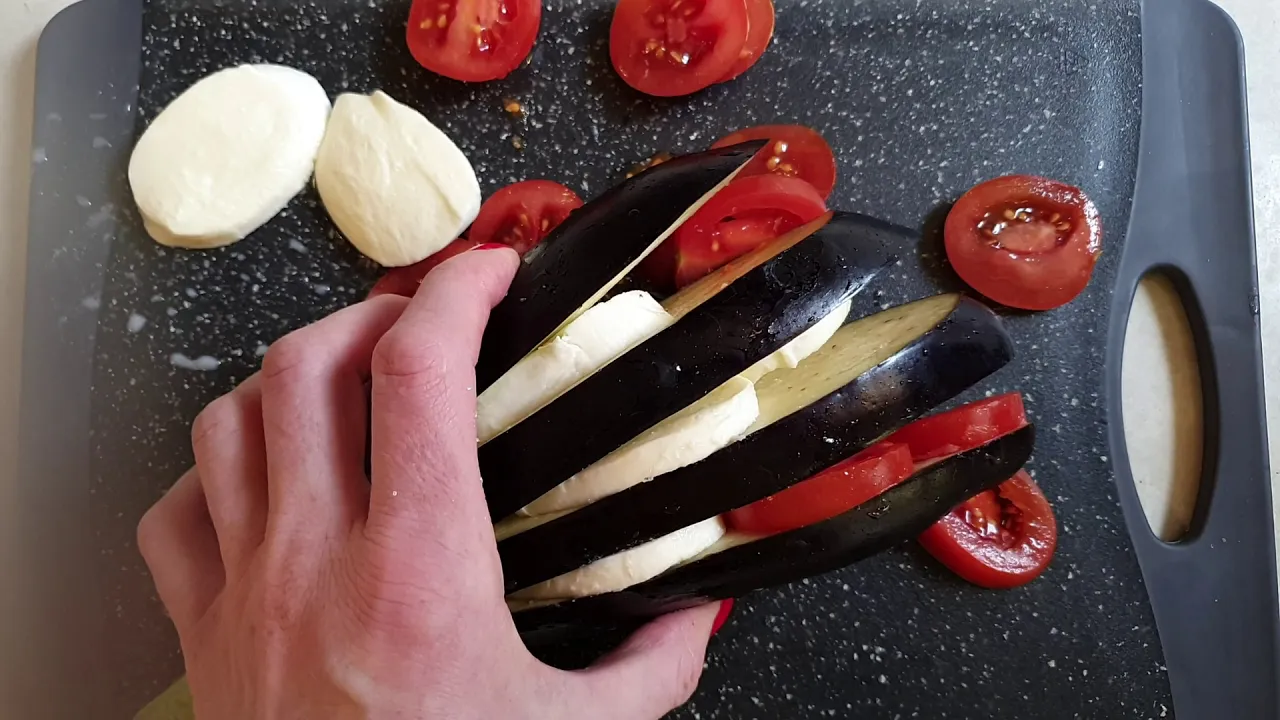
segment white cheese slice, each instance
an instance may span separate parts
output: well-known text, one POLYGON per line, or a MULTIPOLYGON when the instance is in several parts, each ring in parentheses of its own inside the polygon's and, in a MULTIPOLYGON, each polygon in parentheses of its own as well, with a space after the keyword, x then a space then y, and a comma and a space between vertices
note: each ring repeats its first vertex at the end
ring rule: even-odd
POLYGON ((359 251, 385 267, 407 266, 422 260, 454 240, 476 218, 481 202, 480 188, 473 168, 461 150, 439 129, 416 111, 377 90, 371 96, 344 94, 337 99, 316 163, 316 183, 324 205, 337 226, 359 251))
POLYGON ((805 331, 781 348, 757 363, 742 374, 754 383, 774 370, 795 368, 804 359, 822 348, 845 322, 851 309, 852 299, 849 299, 805 331))
POLYGON ((726 528, 719 517, 713 517, 636 547, 602 559, 576 570, 511 594, 508 599, 515 601, 552 600, 591 596, 624 589, 646 581, 698 555, 719 541, 726 534, 726 528))
POLYGON ((755 421, 759 411, 753 384, 743 376, 737 376, 685 409, 663 421, 614 452, 559 485, 520 511, 521 515, 536 516, 581 507, 666 473, 700 461, 714 452, 739 440, 755 421))
POLYGON ((162 245, 197 249, 220 247, 240 240, 274 217, 303 189, 311 176, 332 106, 324 89, 312 76, 291 68, 275 65, 242 65, 213 73, 192 85, 157 116, 136 144, 127 169, 130 185, 148 233, 162 245))
POLYGON ((549 341, 537 348, 496 381, 477 397, 477 441, 482 445, 526 418, 619 356, 673 323, 674 319, 645 291, 624 292, 590 308, 549 341))

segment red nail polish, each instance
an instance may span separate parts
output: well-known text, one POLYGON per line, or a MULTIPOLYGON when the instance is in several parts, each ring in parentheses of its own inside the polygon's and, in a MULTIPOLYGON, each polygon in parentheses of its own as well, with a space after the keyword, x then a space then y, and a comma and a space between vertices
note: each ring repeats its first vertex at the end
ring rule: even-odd
POLYGON ((471 250, 487 250, 496 249, 507 248, 508 246, 498 243, 485 243, 471 248, 471 250))
POLYGON ((731 598, 722 601, 712 627, 711 634, 713 636, 717 634, 727 622, 734 605, 734 600, 731 598))

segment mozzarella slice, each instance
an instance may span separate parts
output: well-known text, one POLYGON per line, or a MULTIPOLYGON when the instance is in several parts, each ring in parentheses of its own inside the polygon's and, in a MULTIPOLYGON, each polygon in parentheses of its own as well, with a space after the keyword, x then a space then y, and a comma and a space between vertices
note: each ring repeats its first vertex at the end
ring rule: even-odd
POLYGON ((795 368, 804 359, 822 348, 845 322, 851 309, 853 299, 849 299, 783 347, 755 364, 742 374, 754 383, 774 370, 795 368))
POLYGON ((159 114, 139 139, 131 156, 128 173, 131 188, 148 233, 162 245, 189 248, 214 248, 241 240, 280 212, 305 186, 312 173, 331 108, 326 92, 310 74, 278 65, 245 65, 215 72, 192 85, 159 114))
POLYGON ((673 323, 674 319, 645 291, 628 291, 590 308, 549 341, 540 346, 496 381, 477 398, 477 441, 482 445, 526 418, 619 356, 673 323))
POLYGON ((591 596, 619 590, 644 582, 700 554, 720 540, 726 534, 726 528, 719 517, 713 517, 631 549, 599 560, 584 567, 511 594, 508 599, 515 601, 554 600, 591 596))
POLYGON ((480 190, 474 170, 462 151, 441 131, 419 113, 379 91, 370 96, 345 94, 338 98, 316 162, 316 183, 323 203, 337 226, 358 250, 381 265, 391 267, 412 265, 434 253, 456 238, 476 218, 481 202, 480 190))
POLYGON ((714 452, 739 440, 756 420, 759 410, 753 383, 738 375, 692 405, 667 419, 591 466, 575 475, 520 511, 520 515, 535 516, 577 508, 622 491, 660 475, 700 461, 714 452))

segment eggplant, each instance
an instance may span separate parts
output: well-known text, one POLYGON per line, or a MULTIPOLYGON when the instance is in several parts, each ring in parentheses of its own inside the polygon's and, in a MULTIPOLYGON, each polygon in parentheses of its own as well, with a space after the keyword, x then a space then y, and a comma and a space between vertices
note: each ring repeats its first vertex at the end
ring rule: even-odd
MULTIPOLYGON (((1013 345, 996 314, 978 301, 955 295, 939 295, 872 315, 843 326, 825 347, 793 369, 777 371, 756 384, 761 414, 745 438, 694 463, 540 524, 498 542, 507 593, 525 588, 700 521, 775 494, 853 454, 960 393, 1007 364, 1013 356, 1013 345)), ((590 432, 588 426, 562 435, 568 442, 545 442, 541 449, 568 454, 590 432)))
POLYGON ((765 145, 764 140, 750 142, 678 157, 651 168, 623 182, 577 210, 525 256, 504 300, 491 311, 476 367, 477 392, 481 392, 516 363, 588 307, 598 301, 642 259, 728 181, 765 145))
POLYGON ((626 590, 533 607, 512 614, 526 642, 535 642, 569 628, 630 622, 637 624, 655 616, 721 599, 739 597, 755 590, 789 583, 837 570, 919 535, 953 508, 965 500, 1008 479, 1024 465, 1033 451, 1034 427, 1028 426, 976 448, 950 457, 916 471, 913 476, 876 497, 836 517, 798 529, 727 545, 725 550, 710 551, 699 558, 626 590))
POLYGON ((479 461, 491 517, 499 521, 779 349, 850 298, 855 298, 852 314, 858 316, 878 307, 872 298, 859 296, 862 289, 897 259, 881 245, 865 242, 860 218, 837 215, 811 234, 758 265, 749 261, 723 268, 725 281, 709 277, 670 299, 683 306, 682 296, 698 296, 698 302, 671 312, 679 318, 675 323, 629 351, 479 449, 479 461))

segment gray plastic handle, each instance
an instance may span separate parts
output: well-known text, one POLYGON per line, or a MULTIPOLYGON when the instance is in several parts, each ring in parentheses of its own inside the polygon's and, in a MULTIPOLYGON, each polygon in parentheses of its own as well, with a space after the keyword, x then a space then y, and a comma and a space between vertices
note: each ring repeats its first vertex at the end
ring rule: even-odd
POLYGON ((1121 504, 1148 590, 1165 656, 1177 717, 1187 720, 1259 720, 1280 717, 1280 636, 1269 467, 1266 436, 1242 48, 1238 29, 1223 11, 1206 0, 1146 0, 1143 9, 1144 92, 1139 165, 1127 243, 1121 261, 1110 324, 1106 377, 1111 441, 1121 504), (1121 356, 1130 307, 1139 280, 1152 269, 1166 273, 1181 295, 1199 354, 1205 433, 1202 476, 1197 509, 1187 538, 1165 544, 1152 533, 1141 506, 1129 464, 1121 414, 1121 356))

